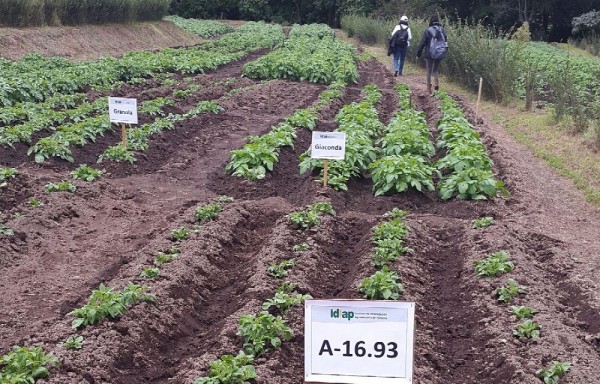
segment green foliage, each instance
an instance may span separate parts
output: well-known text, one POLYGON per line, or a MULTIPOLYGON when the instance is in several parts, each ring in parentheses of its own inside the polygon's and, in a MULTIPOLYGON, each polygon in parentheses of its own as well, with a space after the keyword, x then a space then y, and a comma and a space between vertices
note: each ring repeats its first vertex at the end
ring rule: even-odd
POLYGON ((15 168, 1 168, 0 166, 0 182, 11 179, 15 178, 18 173, 15 168))
POLYGON ((449 175, 443 178, 439 185, 439 194, 442 199, 449 199, 456 195, 460 199, 484 200, 497 196, 499 192, 507 197, 508 193, 503 182, 496 180, 494 174, 490 171, 474 168, 470 168, 449 175))
POLYGON ((409 212, 396 208, 394 208, 390 211, 386 212, 383 216, 384 218, 391 219, 402 219, 408 216, 409 212))
POLYGON ((71 182, 67 180, 64 180, 58 183, 53 183, 51 182, 45 185, 44 191, 47 194, 55 192, 68 192, 72 193, 76 191, 76 186, 71 183, 71 182))
POLYGON ((218 203, 212 203, 208 204, 202 205, 196 208, 195 215, 196 221, 202 222, 206 222, 216 220, 219 214, 223 209, 222 205, 218 203))
POLYGON ((39 379, 45 378, 49 376, 49 369, 55 368, 59 367, 59 360, 52 354, 47 354, 39 347, 27 347, 13 346, 13 350, 0 358, 0 382, 8 384, 33 384, 39 379))
POLYGON ((521 320, 529 318, 532 318, 538 311, 532 308, 524 306, 511 306, 511 313, 515 315, 517 319, 521 320))
POLYGON ((160 276, 160 269, 156 267, 153 267, 149 266, 144 268, 140 274, 141 279, 142 278, 149 279, 154 279, 160 276))
POLYGON ((552 361, 549 368, 543 368, 537 371, 536 374, 543 382, 545 384, 556 384, 570 369, 570 363, 557 361, 552 361))
POLYGON ((290 260, 285 260, 279 263, 271 263, 267 270, 267 274, 272 277, 277 278, 282 278, 288 275, 290 269, 292 269, 297 263, 295 259, 288 259, 290 260))
POLYGON ((381 270, 376 272, 371 276, 364 279, 360 284, 358 288, 359 292, 363 294, 366 299, 371 300, 395 300, 404 292, 404 288, 402 284, 398 282, 399 278, 396 272, 390 271, 388 267, 384 266, 381 270))
POLYGON ((98 170, 91 167, 85 164, 81 164, 81 165, 69 174, 75 179, 87 181, 92 182, 101 177, 104 171, 98 170))
POLYGON ((508 279, 507 284, 504 286, 500 287, 495 290, 495 293, 499 302, 506 303, 510 303, 517 295, 526 293, 525 287, 519 286, 517 282, 512 279, 508 279))
POLYGON ((146 20, 159 20, 168 12, 170 0, 121 1, 111 0, 100 0, 91 2, 74 0, 3 0, 0 4, 0 23, 4 26, 20 27, 41 26, 53 26, 132 22, 146 20))
POLYGON ((0 224, 0 235, 8 236, 12 236, 14 235, 14 231, 10 228, 2 224, 0 224))
POLYGON ((192 109, 184 116, 191 117, 207 113, 217 114, 221 113, 224 109, 216 101, 212 101, 202 100, 192 109))
POLYGON ((72 335, 67 338, 63 344, 62 344, 64 348, 69 349, 81 349, 83 345, 84 341, 84 337, 80 336, 72 335))
POLYGON ((36 208, 40 207, 44 205, 40 200, 34 197, 33 197, 28 200, 28 204, 32 207, 36 208))
POLYGON ((318 119, 318 114, 316 110, 312 109, 298 109, 287 119, 287 123, 294 127, 306 128, 312 131, 316 126, 318 119))
POLYGON ((242 149, 231 151, 231 161, 226 167, 226 171, 233 171, 232 175, 246 178, 252 180, 259 180, 265 177, 267 171, 272 171, 275 164, 278 160, 280 148, 286 146, 292 146, 296 136, 295 128, 290 124, 285 122, 271 128, 270 132, 261 136, 252 136, 247 139, 251 142, 244 145, 242 149))
POLYGON ((135 284, 130 282, 121 292, 115 292, 113 288, 109 288, 101 283, 97 289, 93 291, 88 301, 83 307, 76 309, 69 313, 75 317, 72 323, 72 327, 76 329, 78 328, 96 324, 108 317, 112 319, 118 318, 126 312, 129 307, 139 302, 155 302, 155 296, 143 293, 149 288, 135 284))
POLYGON ((525 338, 529 339, 534 338, 540 338, 540 331, 541 327, 538 323, 531 320, 532 319, 528 319, 516 325, 513 331, 513 335, 518 338, 525 338))
POLYGON ((335 212, 333 208, 330 203, 324 202, 317 202, 310 205, 304 210, 290 213, 288 216, 290 223, 294 225, 301 230, 305 230, 320 225, 320 216, 323 214, 335 215, 335 212))
MULTIPOLYGON (((374 246, 373 250, 370 256, 372 260, 371 263, 375 268, 382 268, 397 260, 403 254, 411 250, 405 247, 405 238, 408 234, 409 228, 400 217, 397 217, 380 223, 372 229, 373 234, 371 240, 374 246)), ((394 216, 400 216, 405 211, 396 210, 387 213, 391 213, 388 217, 394 216)))
POLYGON ((155 255, 154 263, 156 266, 160 266, 166 263, 170 262, 178 256, 179 256, 180 252, 179 248, 174 246, 167 248, 164 252, 158 252, 156 256, 155 255))
POLYGON ((100 155, 98 159, 98 164, 106 160, 109 160, 117 162, 128 162, 132 164, 138 160, 135 157, 133 152, 128 148, 119 143, 118 145, 112 146, 107 149, 100 155))
POLYGON ((494 222, 494 218, 490 216, 484 216, 486 217, 482 217, 472 220, 471 225, 473 229, 477 229, 486 228, 493 224, 494 222))
POLYGON ((170 239, 178 243, 188 238, 191 233, 191 231, 184 227, 179 227, 177 228, 172 230, 170 234, 170 239))
POLYGON ((307 243, 306 242, 302 243, 296 244, 292 247, 292 251, 295 253, 301 253, 309 249, 310 247, 311 246, 307 243))
POLYGON ((205 38, 209 38, 219 36, 233 31, 234 29, 226 24, 217 21, 211 20, 185 19, 177 16, 169 16, 164 19, 172 22, 179 27, 200 37, 205 38))
POLYGON ((398 192, 403 192, 412 187, 421 192, 425 188, 431 191, 435 190, 432 177, 435 169, 427 164, 426 160, 419 156, 409 155, 393 155, 391 156, 386 156, 373 162, 369 167, 372 173, 374 196, 380 196, 393 191, 398 192))
POLYGON ((354 46, 339 39, 333 39, 332 32, 322 38, 310 36, 297 31, 312 27, 305 25, 303 26, 294 26, 290 32, 291 37, 283 42, 282 47, 244 66, 243 72, 245 76, 256 79, 274 79, 278 78, 327 84, 340 80, 348 83, 358 81, 358 71, 356 65, 357 54, 354 46))
MULTIPOLYGON (((377 153, 373 145, 372 138, 381 131, 382 125, 378 118, 378 114, 372 103, 376 100, 377 89, 370 87, 370 91, 365 91, 365 100, 359 103, 352 103, 344 106, 336 116, 336 120, 339 124, 337 131, 347 133, 345 159, 329 163, 329 172, 328 185, 337 190, 347 190, 346 184, 351 177, 357 176, 369 166, 376 158, 377 153)), ((312 159, 309 150, 300 155, 300 174, 312 169, 320 169, 320 176, 319 183, 323 182, 324 160, 312 159)))
POLYGON ((486 259, 474 261, 475 271, 477 276, 481 277, 490 278, 502 275, 506 273, 510 272, 514 269, 514 265, 512 261, 510 261, 510 256, 508 252, 504 251, 501 251, 490 254, 486 259))
POLYGON ((162 111, 165 106, 170 106, 175 105, 173 101, 167 98, 163 97, 157 97, 157 98, 149 100, 142 102, 139 108, 138 112, 141 114, 146 114, 152 116, 164 116, 165 112, 162 111))
POLYGON ((234 200, 234 198, 226 195, 222 195, 217 198, 217 203, 222 204, 228 204, 233 202, 234 200))
POLYGON ((306 300, 312 299, 312 296, 308 295, 297 294, 293 294, 285 293, 280 291, 275 293, 274 297, 265 301, 262 306, 263 311, 268 311, 273 308, 282 315, 285 315, 292 307, 297 306, 301 304, 306 300))
POLYGON ((293 336, 293 331, 280 316, 274 316, 266 312, 261 312, 259 315, 247 314, 240 316, 238 333, 243 339, 243 350, 247 353, 256 356, 260 355, 272 348, 280 348, 282 340, 290 340, 293 336))
POLYGON ((247 355, 242 351, 240 351, 237 356, 229 355, 224 355, 220 357, 220 359, 210 362, 210 368, 207 377, 198 378, 194 382, 194 384, 250 384, 250 380, 256 379, 257 377, 255 369, 252 365, 253 359, 253 355, 247 355))

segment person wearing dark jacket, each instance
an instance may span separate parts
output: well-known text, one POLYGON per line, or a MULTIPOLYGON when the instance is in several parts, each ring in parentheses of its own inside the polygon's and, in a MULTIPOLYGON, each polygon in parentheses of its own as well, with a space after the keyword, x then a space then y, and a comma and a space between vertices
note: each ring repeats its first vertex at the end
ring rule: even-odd
POLYGON ((420 58, 423 51, 425 49, 426 73, 427 90, 431 95, 432 87, 431 78, 433 74, 434 85, 436 92, 439 88, 439 79, 438 70, 441 60, 435 60, 431 58, 429 48, 431 40, 436 32, 436 29, 439 29, 447 43, 447 36, 439 21, 439 17, 437 15, 433 15, 430 19, 429 26, 424 32, 420 42, 417 48, 417 57, 420 58))

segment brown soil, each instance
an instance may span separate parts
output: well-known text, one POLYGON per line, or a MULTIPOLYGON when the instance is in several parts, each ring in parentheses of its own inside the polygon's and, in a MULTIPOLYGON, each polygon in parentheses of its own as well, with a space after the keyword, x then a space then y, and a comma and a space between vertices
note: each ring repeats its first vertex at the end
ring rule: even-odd
MULTIPOLYGON (((510 198, 482 202, 442 201, 434 194, 413 192, 374 198, 368 177, 350 181, 348 193, 325 190, 308 175, 298 174, 298 156, 307 148, 311 133, 299 130, 294 148, 284 148, 274 171, 264 181, 250 182, 228 176, 224 170, 230 151, 243 145, 246 136, 265 132, 296 109, 313 105, 324 86, 272 80, 273 108, 268 111, 268 84, 241 78, 230 86, 243 90, 222 101, 226 108, 222 114, 201 116, 178 124, 176 130, 159 135, 136 165, 110 164, 109 175, 94 183, 77 182, 77 193, 42 194, 44 183, 63 179, 74 165, 54 161, 39 167, 24 155, 26 148, 0 149, 0 164, 17 164, 20 174, 2 194, 2 222, 15 230, 15 237, 0 237, 0 354, 15 344, 39 345, 59 356, 62 366, 52 372, 48 383, 192 383, 195 378, 206 373, 208 362, 225 353, 235 353, 242 347, 236 324, 241 314, 258 312, 263 301, 271 297, 278 282, 265 274, 270 263, 296 257, 299 262, 286 279, 298 283, 301 291, 317 298, 361 298, 356 288, 360 280, 374 272, 369 262, 371 228, 379 222, 383 213, 395 207, 410 210, 408 245, 416 251, 393 264, 407 290, 402 299, 416 302, 415 384, 540 383, 534 372, 556 358, 573 364, 563 383, 600 383, 596 369, 600 364, 600 289, 600 217, 568 181, 562 179, 484 116, 481 132, 499 174, 512 193, 510 198), (73 334, 68 313, 83 304, 100 282, 120 289, 129 281, 148 284, 158 303, 136 305, 117 321, 106 321, 78 332, 85 337, 84 348, 68 352, 58 344, 73 334), (214 222, 204 224, 180 245, 182 255, 161 268, 161 277, 154 281, 139 279, 140 270, 151 263, 155 254, 172 244, 167 235, 178 226, 194 227, 194 207, 221 194, 235 197, 214 222), (524 344, 511 336, 516 320, 508 313, 509 306, 497 304, 492 292, 510 276, 528 289, 516 302, 542 311, 535 318, 542 326, 542 338, 524 344), (333 202, 337 216, 324 218, 319 228, 300 233, 288 224, 286 214, 318 199, 333 202), (474 277, 473 261, 502 248, 510 252, 517 268, 510 275, 487 281, 474 277), (496 222, 488 229, 471 230, 471 220, 483 215, 493 216, 496 222), (293 244, 308 242, 311 248, 298 256, 291 251, 293 244), (46 204, 32 209, 25 201, 34 195, 46 204)), ((255 360, 260 383, 295 384, 303 381, 303 310, 297 307, 287 316, 296 336, 281 348, 255 360)), ((397 100, 393 89, 396 80, 386 68, 374 60, 360 65, 361 82, 346 89, 343 100, 321 112, 318 130, 334 130, 334 116, 343 104, 359 99, 361 86, 374 81, 387 98, 377 107, 383 122, 392 118, 397 100)), ((399 78, 411 87, 416 107, 426 112, 433 135, 439 114, 436 100, 426 94, 420 76, 399 78)), ((194 79, 203 84, 240 75, 243 60, 194 79)), ((118 141, 117 135, 109 135, 100 143, 88 146, 78 162, 98 155, 106 146, 118 141)), ((220 98, 228 90, 216 86, 201 97, 220 98)), ((174 108, 181 111, 189 107, 187 100, 174 108)), ((124 95, 136 94, 140 89, 124 89, 124 95)), ((472 107, 460 100, 470 117, 472 107)))
POLYGON ((168 21, 158 21, 154 22, 141 22, 125 24, 91 25, 68 27, 8 28, 0 28, 0 57, 13 60, 17 60, 29 53, 36 53, 46 56, 60 56, 77 60, 93 60, 105 56, 118 56, 133 50, 151 50, 188 45, 194 45, 203 41, 197 37, 184 31, 168 21))

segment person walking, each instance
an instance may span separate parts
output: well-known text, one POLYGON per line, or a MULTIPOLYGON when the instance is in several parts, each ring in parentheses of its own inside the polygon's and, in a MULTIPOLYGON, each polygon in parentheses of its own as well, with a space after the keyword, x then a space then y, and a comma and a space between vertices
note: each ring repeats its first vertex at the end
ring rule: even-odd
POLYGON ((433 15, 430 19, 429 26, 424 32, 420 42, 417 48, 417 57, 420 58, 424 49, 425 50, 426 74, 427 91, 430 95, 432 92, 432 87, 431 78, 433 75, 434 87, 435 91, 439 90, 439 76, 438 71, 440 62, 446 55, 448 48, 446 32, 439 22, 439 18, 437 15, 433 15))
POLYGON ((408 24, 408 16, 403 15, 400 20, 399 24, 395 26, 394 30, 392 32, 392 37, 390 41, 390 47, 393 51, 393 67, 395 72, 394 76, 402 75, 405 60, 408 48, 412 39, 412 34, 408 24))

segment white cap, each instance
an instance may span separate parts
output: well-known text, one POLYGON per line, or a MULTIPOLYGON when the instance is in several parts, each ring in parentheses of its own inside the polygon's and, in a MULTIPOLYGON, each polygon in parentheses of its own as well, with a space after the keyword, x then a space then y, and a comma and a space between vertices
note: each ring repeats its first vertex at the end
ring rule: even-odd
POLYGON ((399 19, 402 21, 404 21, 408 22, 408 17, 405 15, 404 15, 399 19))

